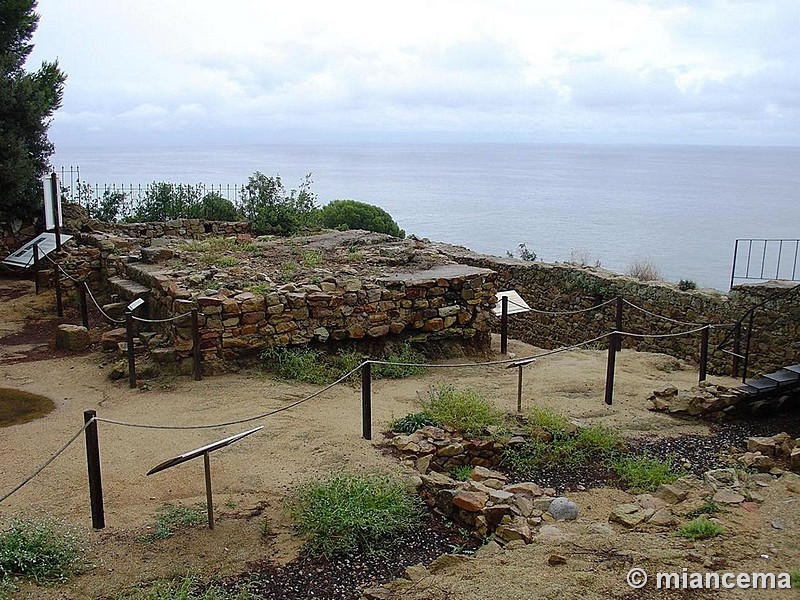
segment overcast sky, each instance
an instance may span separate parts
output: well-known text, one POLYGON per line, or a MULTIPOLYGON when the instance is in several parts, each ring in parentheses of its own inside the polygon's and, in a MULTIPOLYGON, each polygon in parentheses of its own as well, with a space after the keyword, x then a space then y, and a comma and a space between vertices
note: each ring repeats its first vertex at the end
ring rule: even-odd
POLYGON ((51 139, 58 145, 229 143, 387 141, 426 141, 615 142, 800 145, 800 0, 573 0, 398 2, 211 0, 139 0, 132 2, 101 0, 39 0, 41 19, 29 68, 56 57, 68 75, 64 103, 51 125, 51 139))

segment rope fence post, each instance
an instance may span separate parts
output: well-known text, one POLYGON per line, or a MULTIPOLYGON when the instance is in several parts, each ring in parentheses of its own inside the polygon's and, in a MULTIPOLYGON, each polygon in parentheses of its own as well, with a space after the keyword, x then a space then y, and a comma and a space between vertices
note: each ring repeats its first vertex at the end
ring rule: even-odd
POLYGON ((204 462, 204 470, 206 491, 207 509, 207 516, 209 529, 214 530, 214 520, 213 503, 211 479, 210 463, 209 452, 204 452, 203 456, 204 462))
POLYGON ((754 316, 754 312, 752 309, 750 312, 746 337, 745 350, 743 362, 743 366, 742 383, 746 383, 748 369, 749 367, 749 360, 754 316))
POLYGON ((54 261, 52 262, 54 267, 53 272, 55 292, 56 305, 57 311, 57 316, 61 318, 64 316, 63 310, 62 295, 61 285, 60 268, 58 262, 54 261))
MULTIPOLYGON (((615 327, 616 331, 623 331, 623 296, 617 296, 615 303, 615 327)), ((622 336, 618 336, 618 340, 617 341, 618 345, 616 349, 618 351, 622 351, 622 336)))
POLYGON ((198 381, 202 379, 202 366, 201 362, 202 358, 199 326, 198 317, 198 309, 194 308, 191 311, 191 322, 193 346, 192 350, 193 356, 193 372, 194 380, 198 381))
POLYGON ((88 308, 86 292, 86 285, 87 285, 85 281, 80 281, 77 286, 79 296, 81 320, 83 327, 89 329, 88 308))
POLYGON ((699 374, 699 382, 701 383, 706 380, 707 376, 708 353, 709 339, 709 333, 710 325, 706 324, 701 333, 700 361, 699 374))
POLYGON ((613 392, 615 369, 615 363, 617 348, 619 344, 620 333, 617 331, 613 331, 609 340, 608 350, 607 369, 605 391, 605 404, 612 405, 613 401, 613 392))
POLYGON ((733 344, 732 377, 738 377, 740 365, 741 341, 741 322, 737 322, 734 328, 733 337, 733 344))
POLYGON ((95 410, 85 410, 84 415, 87 461, 92 522, 93 529, 101 529, 105 528, 101 471, 97 427, 96 414, 95 410))
POLYGON ((35 285, 35 293, 38 295, 40 292, 40 285, 39 278, 40 262, 39 245, 37 243, 33 245, 33 260, 34 262, 33 269, 35 285))
POLYGON ((502 355, 507 355, 508 351, 508 297, 503 295, 501 302, 502 309, 501 316, 501 346, 500 351, 502 355))
POLYGON ((517 412, 519 415, 522 411, 522 399, 523 377, 523 366, 525 365, 520 364, 518 368, 518 379, 517 408, 517 412))
POLYGON ((372 440, 371 425, 371 405, 372 401, 371 380, 371 364, 368 356, 364 356, 362 367, 362 437, 367 440, 372 440))
POLYGON ((129 384, 130 388, 136 388, 135 356, 134 348, 133 321, 133 312, 126 309, 125 314, 126 338, 129 375, 129 384))

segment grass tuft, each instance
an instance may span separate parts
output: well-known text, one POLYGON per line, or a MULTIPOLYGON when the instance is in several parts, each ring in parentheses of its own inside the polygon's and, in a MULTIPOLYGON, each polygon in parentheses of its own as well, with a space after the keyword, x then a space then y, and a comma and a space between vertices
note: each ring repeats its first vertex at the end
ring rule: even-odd
POLYGON ((233 593, 217 586, 209 586, 192 576, 187 576, 181 579, 159 582, 143 591, 127 597, 131 600, 249 600, 253 597, 246 589, 233 593))
POLYGON ((611 461, 611 467, 617 473, 628 490, 637 493, 651 492, 656 490, 661 484, 672 483, 685 473, 675 466, 672 460, 663 461, 659 459, 647 456, 619 456, 611 461))
POLYGON ((434 422, 425 413, 419 412, 421 413, 412 413, 393 421, 390 426, 391 431, 398 433, 410 434, 427 425, 434 425, 434 422))
POLYGON ((414 366, 425 363, 425 356, 416 351, 408 344, 405 343, 400 353, 395 353, 388 356, 385 360, 391 363, 402 363, 404 364, 374 365, 372 371, 373 376, 377 378, 401 379, 421 374, 427 370, 422 366, 414 366))
POLYGON ((408 530, 420 521, 420 510, 417 499, 399 482, 383 475, 369 474, 351 474, 342 472, 326 479, 305 485, 296 493, 291 510, 296 530, 307 536, 306 549, 312 555, 330 556, 358 549, 373 549, 382 542, 385 536, 408 530))
POLYGON ((206 515, 201 509, 179 505, 166 504, 160 508, 156 514, 156 525, 153 533, 145 537, 145 541, 151 542, 157 540, 165 539, 173 535, 177 530, 199 524, 204 523, 206 519, 206 515))
POLYGON ((721 535, 725 533, 724 528, 718 524, 705 518, 697 518, 687 523, 677 530, 676 535, 692 541, 707 539, 721 535))
POLYGON ((481 435, 487 427, 501 425, 504 421, 504 416, 492 403, 477 392, 470 389, 458 389, 449 385, 434 387, 429 391, 429 399, 424 405, 424 413, 437 425, 451 428, 466 435, 481 435))

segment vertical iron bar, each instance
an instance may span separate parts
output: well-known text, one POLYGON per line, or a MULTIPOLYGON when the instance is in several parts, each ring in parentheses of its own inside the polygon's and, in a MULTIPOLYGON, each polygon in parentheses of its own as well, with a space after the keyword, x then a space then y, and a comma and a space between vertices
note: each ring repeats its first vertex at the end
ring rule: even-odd
POLYGON ((35 243, 33 247, 34 272, 35 288, 35 292, 37 295, 40 293, 39 270, 40 272, 40 259, 39 248, 38 243, 35 243))
POLYGON ((86 288, 87 285, 85 281, 80 281, 77 286, 79 295, 80 305, 81 320, 83 327, 89 328, 88 311, 86 288))
POLYGON ((734 328, 733 351, 732 377, 738 377, 740 364, 739 365, 741 348, 740 349, 741 341, 741 322, 737 322, 734 328))
POLYGON ((134 350, 133 313, 129 310, 125 310, 126 337, 128 366, 129 370, 129 384, 130 388, 136 388, 135 356, 134 350))
POLYGON ((508 350, 508 296, 503 296, 501 300, 502 311, 501 316, 501 344, 500 353, 507 356, 508 350))
POLYGON ((191 311, 191 323, 193 347, 193 370, 194 380, 198 381, 202 379, 201 350, 201 345, 198 318, 198 310, 194 307, 191 311))
POLYGON ((751 259, 752 247, 753 240, 751 239, 749 240, 748 255, 746 269, 746 273, 745 278, 749 278, 749 272, 751 259))
POLYGON ((58 188, 58 179, 57 175, 54 171, 51 175, 52 206, 55 224, 55 229, 56 251, 61 252, 61 215, 59 198, 60 200, 60 192, 58 188))
POLYGON ((760 278, 763 279, 764 270, 765 266, 766 253, 768 244, 768 240, 765 239, 763 242, 762 253, 762 257, 760 273, 760 278))
POLYGON ((701 332, 700 364, 699 375, 699 382, 705 381, 707 376, 708 350, 709 340, 709 330, 710 328, 709 324, 705 324, 705 325, 701 332))
POLYGON ((63 311, 62 294, 61 285, 60 270, 59 265, 57 261, 53 261, 53 267, 54 281, 57 315, 59 317, 63 317, 63 311))
POLYGON ((738 252, 739 239, 736 239, 735 242, 734 254, 731 274, 731 278, 729 290, 733 288, 734 282, 738 252))
POLYGON ((794 259, 791 279, 794 281, 796 276, 796 272, 798 256, 798 251, 800 251, 800 240, 796 240, 796 243, 794 259))
MULTIPOLYGON (((622 331, 623 323, 623 300, 622 296, 617 296, 616 299, 615 327, 616 331, 622 331)), ((617 343, 618 341, 617 351, 621 351, 622 347, 622 336, 618 336, 617 343)))
POLYGON ((742 382, 745 383, 746 381, 749 364, 750 349, 754 316, 755 310, 751 309, 749 320, 747 333, 746 338, 746 343, 744 356, 743 371, 743 375, 742 382))
POLYGON ((207 511, 209 528, 213 530, 214 528, 214 523, 213 504, 211 478, 209 452, 204 452, 203 456, 204 460, 205 483, 206 487, 207 511))
POLYGON ((615 368, 616 349, 619 344, 619 340, 617 338, 621 336, 618 332, 613 332, 609 340, 606 378, 605 393, 605 404, 612 405, 613 401, 613 392, 615 368))
POLYGON ((523 365, 519 365, 518 370, 518 384, 517 407, 517 413, 522 413, 522 399, 523 377, 523 365))
POLYGON ((780 279, 779 274, 779 273, 782 251, 783 239, 779 240, 779 245, 777 262, 776 269, 776 274, 775 279, 780 279))
POLYGON ((372 440, 371 429, 371 404, 372 400, 371 385, 371 364, 367 355, 362 358, 363 362, 362 369, 362 437, 367 440, 372 440))
POLYGON ((96 411, 87 409, 84 413, 84 423, 88 424, 85 429, 88 474, 92 523, 94 529, 101 529, 105 528, 101 470, 96 415, 96 411))

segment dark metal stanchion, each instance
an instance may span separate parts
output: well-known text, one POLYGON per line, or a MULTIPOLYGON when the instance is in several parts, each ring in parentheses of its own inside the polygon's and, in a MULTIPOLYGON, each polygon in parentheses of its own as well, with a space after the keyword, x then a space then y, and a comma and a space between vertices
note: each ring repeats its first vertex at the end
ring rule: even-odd
POLYGON ((518 368, 518 383, 517 406, 517 413, 522 413, 522 399, 523 377, 523 366, 521 363, 518 368))
POLYGON ((371 364, 367 355, 361 359, 365 362, 362 366, 362 437, 367 440, 372 440, 371 429, 371 402, 372 398, 371 389, 371 364))
POLYGON ((84 412, 84 423, 88 423, 85 432, 87 459, 90 499, 93 528, 99 529, 105 528, 102 483, 97 427, 96 416, 96 412, 92 410, 88 410, 84 412))
POLYGON ((88 309, 86 288, 87 284, 83 281, 79 281, 77 286, 79 297, 80 302, 80 306, 81 320, 83 327, 89 328, 88 309))
POLYGON ((751 342, 752 332, 754 317, 754 312, 755 311, 751 310, 749 318, 748 327, 746 337, 746 341, 743 366, 742 382, 746 384, 747 373, 749 365, 749 359, 751 342))
POLYGON ((202 362, 201 346, 198 317, 198 310, 194 307, 191 311, 191 322, 193 346, 193 370, 194 380, 198 381, 202 379, 202 362))
POLYGON ((733 337, 733 348, 732 377, 738 377, 740 365, 739 360, 740 362, 741 323, 737 322, 734 328, 733 337))
POLYGON ((62 297, 61 282, 60 271, 58 263, 54 261, 53 263, 54 271, 54 280, 57 315, 59 317, 63 317, 63 308, 62 297))
MULTIPOLYGON (((615 329, 618 331, 622 331, 623 327, 623 300, 622 296, 616 296, 615 325, 615 329)), ((618 351, 622 351, 622 336, 618 336, 618 345, 616 349, 618 351)))
POLYGON ((203 455, 204 463, 205 479, 207 503, 207 508, 208 524, 210 529, 214 530, 214 521, 213 504, 211 480, 210 462, 209 457, 209 452, 205 452, 203 455))
POLYGON ((709 341, 709 333, 710 327, 707 323, 701 331, 700 363, 699 374, 699 382, 705 381, 707 377, 708 349, 709 341))
POLYGON ((619 333, 615 331, 610 337, 608 349, 608 355, 606 381, 605 392, 605 403, 610 406, 613 402, 613 392, 615 368, 615 361, 617 349, 620 342, 618 338, 621 337, 619 333))
POLYGON ((61 227, 60 223, 61 219, 59 196, 60 198, 57 174, 53 172, 50 180, 52 196, 52 208, 55 224, 55 230, 56 251, 61 252, 61 227))
POLYGON ((35 285, 35 293, 38 295, 40 292, 39 274, 40 266, 40 259, 39 248, 38 244, 33 244, 33 260, 34 262, 33 269, 35 285))
POLYGON ((500 350, 501 354, 507 355, 508 351, 508 296, 503 296, 501 300, 502 311, 501 316, 501 348, 500 350))
POLYGON ((134 347, 133 314, 131 310, 126 310, 125 315, 126 332, 127 354, 129 373, 129 384, 130 388, 136 388, 135 356, 134 347))

